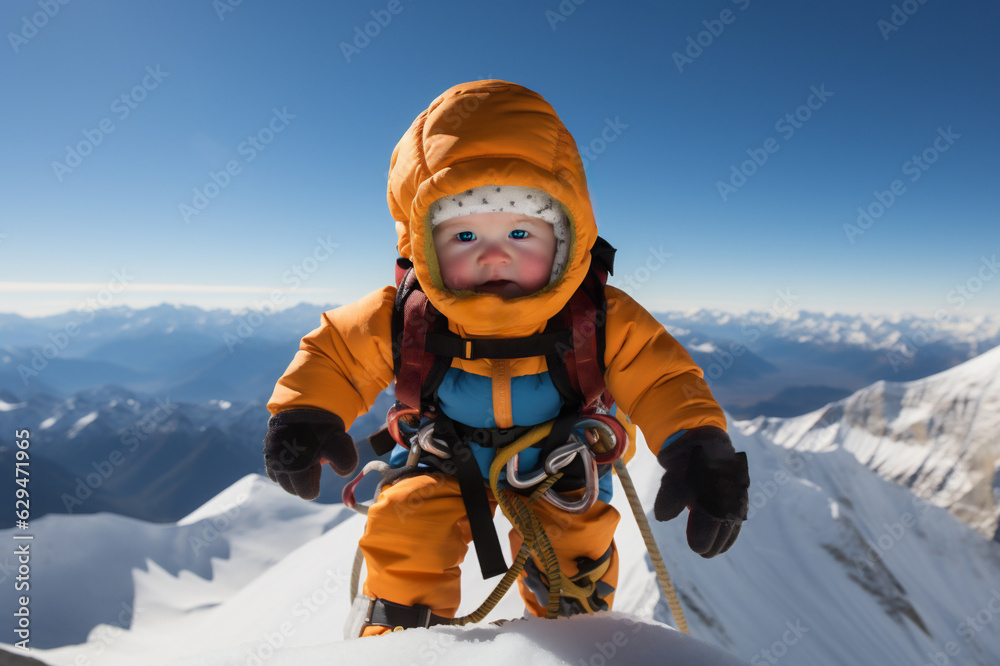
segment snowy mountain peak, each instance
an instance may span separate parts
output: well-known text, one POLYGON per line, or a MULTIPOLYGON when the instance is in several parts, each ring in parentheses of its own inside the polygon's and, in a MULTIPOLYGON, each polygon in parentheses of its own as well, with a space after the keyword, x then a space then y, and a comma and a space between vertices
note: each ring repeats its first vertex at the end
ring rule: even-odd
POLYGON ((745 433, 762 432, 784 447, 812 452, 841 446, 883 477, 910 488, 920 497, 946 509, 990 539, 1000 534, 1000 436, 1000 346, 958 366, 920 380, 903 383, 880 381, 816 412, 789 419, 761 418, 739 424, 745 433))

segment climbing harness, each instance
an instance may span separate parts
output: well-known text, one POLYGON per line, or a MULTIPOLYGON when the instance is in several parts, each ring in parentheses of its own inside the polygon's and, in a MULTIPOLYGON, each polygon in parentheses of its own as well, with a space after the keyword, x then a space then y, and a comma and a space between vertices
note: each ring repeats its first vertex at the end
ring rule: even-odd
MULTIPOLYGON (((596 501, 596 476, 588 475, 582 499, 572 500, 552 491, 552 487, 563 475, 562 470, 578 455, 586 461, 585 469, 611 463, 618 474, 678 628, 685 633, 689 631, 683 611, 622 457, 628 443, 627 433, 616 418, 596 413, 579 421, 577 425, 590 435, 588 444, 574 434, 568 444, 553 449, 538 472, 525 479, 518 476, 516 461, 519 453, 539 443, 551 432, 555 420, 533 427, 511 444, 499 450, 490 468, 489 485, 502 512, 521 534, 523 543, 514 561, 488 598, 473 613, 457 618, 444 618, 433 614, 425 607, 408 607, 378 599, 370 599, 358 594, 363 557, 359 546, 356 554, 351 579, 351 606, 362 603, 366 624, 383 624, 397 626, 431 626, 439 624, 463 625, 480 621, 488 615, 521 574, 532 552, 542 564, 549 591, 547 617, 557 617, 566 598, 589 614, 598 610, 593 603, 596 587, 610 563, 610 557, 588 573, 584 582, 569 578, 561 571, 556 554, 532 506, 540 500, 583 513, 596 501), (506 471, 508 483, 516 489, 525 490, 538 483, 529 496, 500 487, 500 470, 506 471)), ((357 502, 354 493, 359 482, 368 473, 378 471, 383 477, 376 489, 376 498, 384 484, 414 470, 421 451, 447 459, 451 457, 447 442, 434 437, 433 421, 424 425, 408 440, 400 435, 400 443, 410 449, 408 466, 394 470, 384 462, 374 461, 366 465, 358 477, 344 487, 343 500, 345 505, 365 515, 370 505, 357 502)), ((388 415, 397 417, 397 425, 389 429, 399 434, 398 419, 416 416, 413 412, 393 408, 388 415)))

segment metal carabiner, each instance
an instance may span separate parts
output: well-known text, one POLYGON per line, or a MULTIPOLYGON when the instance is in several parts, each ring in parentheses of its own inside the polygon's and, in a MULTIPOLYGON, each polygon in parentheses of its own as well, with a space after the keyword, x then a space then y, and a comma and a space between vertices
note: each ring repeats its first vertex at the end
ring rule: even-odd
POLYGON ((579 440, 575 435, 571 435, 569 442, 553 449, 544 462, 543 467, 548 475, 553 475, 563 468, 569 465, 575 458, 577 453, 587 448, 587 445, 579 440))
POLYGON ((377 471, 384 477, 379 483, 375 492, 376 498, 381 488, 390 469, 389 465, 383 461, 375 460, 365 465, 360 474, 354 479, 344 486, 342 493, 342 502, 346 506, 366 516, 371 503, 359 503, 356 498, 355 493, 356 488, 365 476, 372 471, 377 471))
POLYGON ((523 490, 530 488, 544 481, 548 474, 544 468, 538 470, 529 477, 523 479, 518 476, 518 459, 519 455, 515 455, 506 463, 506 479, 508 484, 515 488, 523 490))
POLYGON ((545 460, 541 469, 535 471, 531 476, 524 478, 518 477, 519 469, 518 456, 511 457, 506 466, 506 474, 508 483, 512 486, 519 489, 526 489, 536 485, 557 472, 571 463, 578 452, 588 447, 573 435, 571 435, 571 441, 552 450, 545 460))
POLYGON ((584 495, 578 500, 569 500, 552 489, 548 490, 543 496, 549 503, 558 508, 569 513, 580 514, 584 513, 595 505, 599 490, 598 485, 599 481, 596 460, 588 446, 578 440, 570 444, 581 447, 573 450, 573 454, 580 454, 584 460, 585 488, 584 495))
POLYGON ((594 414, 577 422, 575 427, 587 430, 598 430, 598 437, 604 440, 606 450, 601 453, 594 453, 597 464, 608 464, 622 456, 628 446, 628 434, 615 417, 601 414, 594 414))
POLYGON ((449 459, 453 456, 445 441, 433 437, 434 431, 434 423, 432 422, 427 424, 417 432, 416 438, 419 448, 443 459, 449 459))
POLYGON ((421 413, 420 409, 404 407, 398 404, 391 407, 387 412, 386 423, 387 429, 390 435, 396 443, 405 448, 410 449, 410 444, 400 432, 399 427, 399 419, 420 419, 421 413))

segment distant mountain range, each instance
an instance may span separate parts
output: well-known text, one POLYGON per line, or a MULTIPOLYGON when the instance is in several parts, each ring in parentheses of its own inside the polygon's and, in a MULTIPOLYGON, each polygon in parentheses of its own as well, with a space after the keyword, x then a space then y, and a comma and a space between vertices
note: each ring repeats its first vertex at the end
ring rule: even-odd
MULTIPOLYGON (((300 337, 317 326, 327 306, 301 306, 271 315, 168 306, 137 310, 122 308, 97 311, 88 323, 77 312, 37 319, 0 314, 0 460, 6 464, 12 456, 14 429, 29 428, 32 433, 32 461, 36 474, 33 515, 110 511, 154 522, 175 521, 247 473, 263 473, 260 451, 268 416, 265 405, 275 383, 294 355, 300 337)), ((941 326, 936 338, 910 355, 911 368, 894 373, 887 356, 921 324, 917 319, 830 318, 803 314, 769 323, 761 314, 734 315, 704 311, 658 315, 702 367, 717 397, 736 418, 803 415, 870 385, 879 371, 897 379, 919 366, 941 371, 977 354, 997 337, 995 320, 977 319, 941 326)), ((372 410, 351 427, 364 462, 374 456, 362 440, 381 426, 393 396, 391 389, 380 395, 372 410)), ((337 501, 345 480, 325 474, 320 501, 337 501)), ((983 531, 996 522, 990 513, 969 521, 983 531)), ((985 478, 993 458, 977 462, 977 479, 985 478)), ((0 527, 11 525, 12 514, 0 519, 0 527)), ((0 479, 0 492, 14 480, 0 479)), ((951 496, 941 504, 951 506, 959 500, 951 496)), ((988 491, 979 485, 976 496, 988 491)))
POLYGON ((738 315, 714 310, 657 313, 657 317, 688 350, 703 369, 717 399, 737 418, 799 415, 881 380, 900 382, 919 379, 960 364, 1000 344, 1000 317, 951 315, 940 319, 909 316, 850 315, 797 312, 779 316, 766 312, 750 312, 738 315))
MULTIPOLYGON (((235 312, 166 305, 139 310, 119 306, 90 313, 72 312, 34 319, 0 313, 0 388, 21 397, 40 392, 67 399, 78 392, 112 384, 149 397, 169 395, 174 401, 224 400, 233 403, 268 399, 276 379, 288 365, 301 337, 319 325, 321 313, 334 306, 303 304, 277 313, 235 312)), ((1000 343, 1000 317, 951 317, 940 322, 927 318, 835 315, 801 312, 776 317, 761 311, 738 315, 702 309, 695 312, 666 312, 655 315, 702 366, 717 398, 737 418, 802 414, 879 380, 904 381, 925 377, 960 363, 1000 343)))
MULTIPOLYGON (((15 431, 27 429, 30 434, 31 513, 36 519, 49 513, 91 513, 109 511, 152 522, 176 521, 246 474, 264 472, 261 451, 269 414, 261 401, 238 403, 215 400, 203 403, 175 402, 172 396, 148 398, 119 387, 106 386, 85 391, 65 399, 37 393, 23 400, 0 390, 0 464, 6 469, 13 469, 15 431)), ((380 427, 394 399, 390 390, 379 397, 373 409, 354 423, 350 431, 358 442, 362 464, 375 457, 363 439, 380 427)), ((319 502, 337 502, 346 480, 331 473, 323 475, 319 502)), ((14 496, 13 474, 0 479, 0 491, 14 496)), ((14 512, 0 516, 0 528, 14 525, 14 512)))

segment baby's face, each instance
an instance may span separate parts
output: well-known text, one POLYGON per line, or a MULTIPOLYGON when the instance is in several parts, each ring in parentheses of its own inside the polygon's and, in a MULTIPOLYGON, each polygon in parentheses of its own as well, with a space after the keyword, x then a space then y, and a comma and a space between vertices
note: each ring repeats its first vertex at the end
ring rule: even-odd
POLYGON ((452 290, 471 290, 496 294, 506 299, 520 297, 537 291, 549 283, 556 249, 556 240, 552 225, 543 220, 516 213, 495 212, 471 214, 447 220, 436 226, 433 232, 433 239, 444 286, 452 290))

